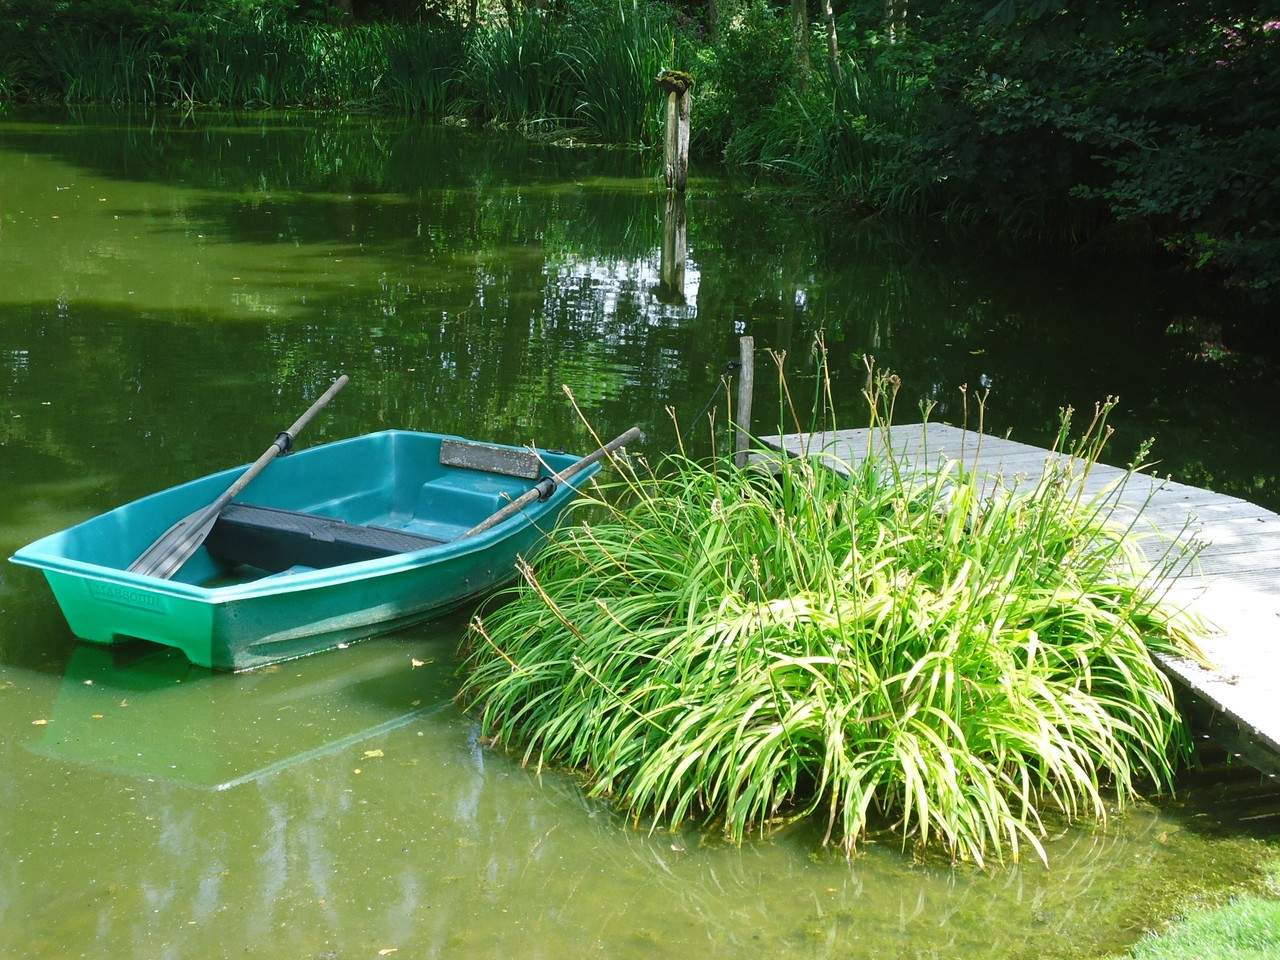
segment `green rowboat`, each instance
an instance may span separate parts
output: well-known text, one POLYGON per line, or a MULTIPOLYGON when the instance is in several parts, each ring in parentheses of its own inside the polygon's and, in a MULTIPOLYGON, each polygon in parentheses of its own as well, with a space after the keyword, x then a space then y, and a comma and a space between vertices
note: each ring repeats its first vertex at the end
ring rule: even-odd
POLYGON ((313 653, 439 615, 494 590, 514 577, 517 557, 531 558, 584 482, 599 469, 598 456, 588 464, 564 453, 479 443, 437 434, 390 430, 310 448, 279 458, 219 513, 207 537, 170 579, 130 571, 130 567, 174 521, 213 502, 245 468, 228 470, 145 497, 23 547, 10 559, 43 571, 74 635, 91 643, 114 644, 140 639, 179 648, 193 664, 224 671, 241 671, 313 653))

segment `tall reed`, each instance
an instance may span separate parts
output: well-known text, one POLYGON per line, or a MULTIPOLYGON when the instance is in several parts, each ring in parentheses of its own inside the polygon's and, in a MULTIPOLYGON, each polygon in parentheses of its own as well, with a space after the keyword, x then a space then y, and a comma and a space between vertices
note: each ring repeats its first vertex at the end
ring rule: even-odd
MULTIPOLYGON (((526 763, 577 768, 587 776, 591 794, 611 798, 638 818, 672 826, 690 818, 717 824, 735 841, 804 818, 819 818, 829 840, 850 853, 870 834, 889 830, 910 843, 981 863, 1031 850, 1044 859, 1045 817, 1106 819, 1109 805, 1130 802, 1143 787, 1168 788, 1187 741, 1167 680, 1152 660, 1152 650, 1193 650, 1199 623, 1164 602, 1163 586, 1188 549, 1171 541, 1165 564, 1150 565, 1114 491, 1087 496, 1083 485, 1106 440, 1106 405, 1070 450, 1032 484, 1009 483, 953 462, 907 472, 885 447, 897 381, 875 376, 868 391, 871 447, 859 463, 789 457, 738 470, 729 456, 702 464, 677 455, 663 470, 629 476, 581 502, 581 522, 563 527, 511 591, 473 622, 461 698, 478 711, 483 736, 519 752, 526 763)), ((1064 415, 1061 443, 1068 444, 1070 418, 1064 415)), ((784 381, 779 406, 791 409, 784 381)))
POLYGON ((470 51, 470 80, 476 104, 499 122, 513 124, 547 121, 562 125, 572 113, 578 96, 571 61, 564 49, 564 39, 544 15, 534 10, 524 10, 512 22, 475 32, 470 51))
POLYGON ((661 100, 654 87, 654 80, 664 68, 672 66, 675 53, 675 35, 668 18, 651 6, 642 7, 634 1, 629 4, 621 2, 599 29, 581 31, 580 40, 569 50, 580 98, 576 106, 576 115, 605 141, 632 144, 654 144, 662 137, 661 100))
POLYGON ((153 43, 141 39, 110 35, 81 37, 79 43, 59 44, 47 52, 52 74, 61 80, 62 99, 66 102, 93 102, 155 104, 162 85, 164 60, 153 43))
POLYGON ((387 29, 383 35, 387 68, 382 96, 389 105, 404 112, 434 119, 442 118, 459 95, 457 87, 466 67, 466 54, 469 41, 468 30, 446 24, 441 26, 411 25, 387 29))
POLYGON ((379 27, 363 27, 345 30, 312 24, 291 24, 266 18, 256 19, 210 19, 207 32, 189 60, 189 74, 182 83, 182 99, 200 103, 255 106, 311 105, 328 106, 372 103, 378 95, 378 87, 387 68, 385 47, 379 27))
POLYGON ((918 99, 917 81, 895 67, 873 60, 864 65, 846 57, 840 70, 816 74, 810 89, 795 90, 767 110, 762 118, 734 135, 727 154, 732 162, 749 163, 807 184, 812 191, 843 202, 860 203, 910 214, 926 213, 931 196, 930 172, 915 160, 918 99))

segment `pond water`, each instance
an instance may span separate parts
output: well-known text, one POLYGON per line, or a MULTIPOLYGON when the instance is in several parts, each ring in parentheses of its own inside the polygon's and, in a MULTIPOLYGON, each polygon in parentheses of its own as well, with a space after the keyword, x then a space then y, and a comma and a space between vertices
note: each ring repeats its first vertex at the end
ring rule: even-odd
MULTIPOLYGON (((1279 366, 1265 317, 1146 264, 1032 259, 993 240, 899 233, 884 224, 825 223, 764 199, 714 170, 692 173, 684 257, 662 250, 668 209, 652 157, 529 143, 519 137, 360 116, 72 113, 8 109, 0 114, 0 543, 3 552, 137 496, 254 457, 341 371, 353 384, 306 430, 304 444, 395 426, 579 450, 590 442, 561 387, 566 385, 602 436, 640 423, 653 453, 675 444, 668 407, 688 426, 711 398, 744 333, 785 357, 792 383, 810 383, 815 332, 830 345, 841 425, 858 426, 863 353, 903 375, 905 408, 929 398, 941 419, 959 418, 959 385, 991 385, 986 426, 1032 444, 1051 441, 1060 409, 1121 395, 1115 459, 1154 435, 1160 471, 1280 509, 1280 448, 1267 412, 1279 366)), ((0 565, 0 939, 16 957, 658 957, 1083 957, 1122 947, 1162 920, 1187 893, 1251 881, 1273 831, 1217 781, 1194 780, 1183 798, 1138 806, 1103 827, 1067 829, 1048 844, 1052 870, 1031 863, 986 871, 914 859, 889 842, 871 843, 852 863, 823 849, 804 825, 737 849, 702 831, 652 832, 585 798, 572 777, 531 770, 478 744, 475 724, 452 703, 464 615, 248 675, 210 675, 161 650, 113 652, 74 643, 38 573, 0 565)), ((777 401, 766 369, 757 392, 756 426, 768 433, 777 401)))

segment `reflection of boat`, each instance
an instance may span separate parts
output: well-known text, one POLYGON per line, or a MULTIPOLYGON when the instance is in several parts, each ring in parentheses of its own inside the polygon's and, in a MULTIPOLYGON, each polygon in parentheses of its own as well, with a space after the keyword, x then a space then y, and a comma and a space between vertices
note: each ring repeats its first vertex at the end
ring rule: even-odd
POLYGON ((385 431, 308 449, 277 461, 247 488, 253 504, 234 502, 222 512, 205 542, 170 581, 126 569, 173 521, 215 501, 241 471, 228 470, 141 499, 19 549, 12 561, 42 569, 74 634, 85 640, 108 644, 140 638, 181 649, 192 663, 219 670, 242 670, 326 649, 446 612, 512 578, 516 557, 533 552, 576 492, 567 483, 553 484, 544 478, 577 467, 583 480, 600 468, 595 461, 583 467, 567 454, 484 444, 417 432, 385 431), (533 501, 485 530, 474 529, 521 498, 533 501))
MULTIPOLYGON (((452 660, 445 654, 436 664, 415 642, 414 653, 429 662, 414 670, 402 642, 363 644, 336 658, 314 658, 291 667, 228 678, 191 665, 178 649, 141 643, 117 648, 81 643, 73 648, 51 715, 28 747, 35 753, 128 776, 152 778, 207 789, 227 789, 357 745, 417 720, 453 702, 452 660)), ((443 650, 452 649, 462 625, 445 622, 439 644, 443 650)))

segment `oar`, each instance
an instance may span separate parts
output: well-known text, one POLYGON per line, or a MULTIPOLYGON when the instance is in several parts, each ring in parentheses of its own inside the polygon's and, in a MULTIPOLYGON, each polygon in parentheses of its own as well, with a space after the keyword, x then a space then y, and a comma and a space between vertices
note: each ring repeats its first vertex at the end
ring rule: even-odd
POLYGON ((633 427, 610 442, 551 477, 543 478, 531 489, 463 534, 459 539, 469 537, 485 531, 513 515, 535 500, 545 500, 551 496, 558 485, 623 446, 639 438, 641 434, 639 427, 633 427))
POLYGON ((342 375, 331 386, 287 431, 278 435, 271 445, 217 500, 175 523, 127 568, 131 572, 162 579, 170 579, 203 543, 222 509, 236 496, 278 455, 289 451, 295 438, 324 406, 348 383, 348 376, 342 375))

